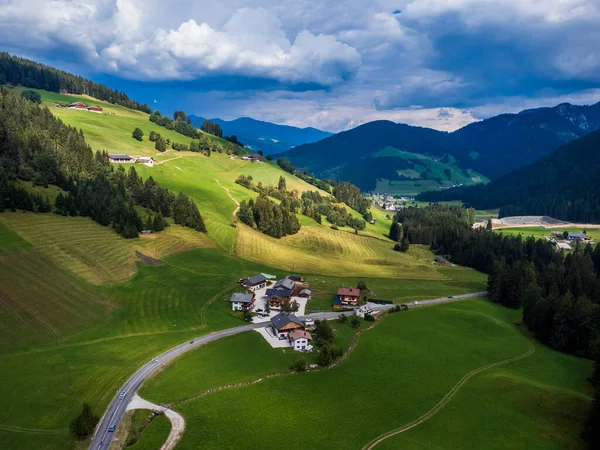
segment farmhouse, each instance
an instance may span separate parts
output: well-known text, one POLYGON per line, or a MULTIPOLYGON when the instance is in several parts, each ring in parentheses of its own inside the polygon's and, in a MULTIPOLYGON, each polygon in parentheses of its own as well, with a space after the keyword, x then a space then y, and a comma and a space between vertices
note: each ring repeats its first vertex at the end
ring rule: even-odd
POLYGON ((103 113, 103 109, 100 107, 96 105, 94 105, 87 108, 87 110, 91 112, 102 114, 103 113))
POLYGON ((150 167, 153 167, 154 161, 155 160, 151 157, 143 157, 139 156, 141 157, 137 157, 136 162, 142 164, 144 164, 150 167))
POLYGON ((130 156, 122 154, 108 154, 109 162, 114 163, 131 163, 135 161, 130 157, 130 156))
POLYGON ((584 241, 589 240, 589 239, 585 233, 581 233, 569 232, 567 238, 570 241, 584 241))
POLYGON ((284 290, 293 290, 295 286, 295 282, 288 277, 282 279, 277 281, 273 287, 273 289, 284 290))
POLYGON ((68 107, 69 109, 84 110, 88 110, 88 106, 85 103, 81 102, 72 102, 68 107))
POLYGON ((277 309, 281 308, 282 304, 291 301, 292 292, 291 290, 281 289, 277 289, 273 288, 271 289, 267 289, 265 295, 269 304, 269 308, 277 309))
POLYGON ((311 346, 312 337, 309 332, 304 330, 296 329, 289 333, 289 340, 292 346, 295 351, 311 351, 313 347, 311 346))
POLYGON ((359 306, 360 300, 360 289, 356 288, 338 288, 337 295, 342 305, 359 306))
POLYGON ((252 162, 257 162, 261 161, 262 158, 260 154, 255 154, 257 153, 250 155, 249 160, 252 162))
POLYGON ((250 290, 255 291, 266 287, 266 280, 267 282, 265 275, 260 274, 248 278, 248 279, 241 281, 241 284, 250 290))
POLYGON ((231 296, 230 301, 232 305, 232 310, 236 311, 245 310, 249 310, 253 307, 255 300, 255 293, 235 293, 231 296))
POLYGON ((288 278, 295 282, 304 282, 304 278, 301 275, 297 274, 292 274, 287 277, 288 278))
POLYGON ((279 339, 284 339, 288 338, 289 333, 296 330, 304 331, 305 327, 303 322, 297 317, 293 314, 284 312, 282 312, 271 318, 271 323, 273 331, 279 339))
POLYGON ((371 315, 373 311, 373 309, 368 305, 363 305, 356 309, 356 316, 363 318, 365 318, 366 315, 371 315))

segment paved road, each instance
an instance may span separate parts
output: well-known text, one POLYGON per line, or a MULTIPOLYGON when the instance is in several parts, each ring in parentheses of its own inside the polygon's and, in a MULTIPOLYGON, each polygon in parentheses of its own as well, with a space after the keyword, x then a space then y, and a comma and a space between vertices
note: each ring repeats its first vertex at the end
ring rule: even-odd
MULTIPOLYGON (((126 411, 127 406, 141 385, 156 371, 163 365, 173 360, 182 354, 205 344, 225 337, 234 335, 258 328, 268 326, 264 323, 257 323, 228 329, 211 333, 181 344, 163 353, 137 370, 120 389, 113 399, 98 426, 89 450, 107 450, 110 446, 114 433, 108 431, 109 426, 113 424, 117 427, 126 411), (125 390, 125 396, 120 398, 118 394, 125 390)), ((409 308, 421 307, 436 304, 466 299, 486 295, 486 291, 469 294, 419 301, 415 305, 413 301, 407 303, 409 308)), ((310 314, 303 317, 317 320, 336 320, 339 316, 340 312, 324 312, 310 314)), ((392 308, 396 305, 378 305, 372 308, 376 311, 383 311, 392 308)), ((354 311, 348 311, 345 315, 353 315, 354 311)))

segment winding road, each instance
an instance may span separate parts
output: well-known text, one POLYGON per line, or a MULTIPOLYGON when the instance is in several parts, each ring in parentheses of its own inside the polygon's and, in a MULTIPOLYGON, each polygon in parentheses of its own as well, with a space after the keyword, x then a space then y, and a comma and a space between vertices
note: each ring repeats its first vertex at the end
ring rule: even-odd
MULTIPOLYGON (((107 410, 98 425, 90 446, 90 450, 108 450, 112 442, 113 432, 108 431, 111 425, 118 426, 130 403, 136 395, 137 391, 146 380, 163 366, 183 354, 210 342, 258 328, 268 326, 268 323, 258 323, 232 328, 211 333, 186 342, 170 349, 145 364, 134 373, 119 390, 109 405, 107 410), (120 396, 119 392, 124 392, 124 396, 120 396)), ((407 303, 410 308, 421 307, 461 300, 487 295, 486 291, 474 293, 440 298, 407 303)), ((315 320, 336 320, 341 312, 323 312, 310 314, 303 317, 315 320)), ((392 308, 396 305, 378 305, 373 307, 373 311, 384 311, 392 308)), ((353 315, 354 311, 349 311, 346 315, 353 315)))

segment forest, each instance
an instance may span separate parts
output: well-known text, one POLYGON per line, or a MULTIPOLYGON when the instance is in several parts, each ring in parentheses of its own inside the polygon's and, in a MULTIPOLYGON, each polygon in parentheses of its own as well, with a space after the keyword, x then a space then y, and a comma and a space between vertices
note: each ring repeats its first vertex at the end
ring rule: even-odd
POLYGON ((422 201, 436 201, 461 200, 466 204, 477 209, 487 209, 500 208, 499 217, 505 217, 519 215, 546 215, 558 219, 581 223, 600 223, 600 184, 597 177, 600 172, 600 130, 571 142, 528 166, 485 185, 455 188, 443 191, 422 193, 417 198, 422 201))
POLYGON ((83 94, 118 105, 150 114, 151 110, 149 106, 132 100, 125 94, 89 80, 57 69, 22 58, 10 55, 5 52, 0 52, 0 85, 8 83, 15 85, 20 85, 30 88, 41 89, 53 92, 64 92, 72 94, 83 94))
POLYGON ((0 94, 0 209, 20 209, 38 212, 50 212, 52 208, 47 199, 29 193, 19 186, 17 182, 28 182, 45 187, 51 184, 59 187, 65 192, 59 195, 54 206, 56 214, 86 216, 105 226, 111 225, 115 231, 127 238, 137 237, 144 225, 135 206, 142 206, 154 212, 153 227, 161 228, 162 217, 172 217, 175 223, 203 232, 207 230, 195 203, 182 193, 175 196, 150 178, 143 183, 132 166, 128 175, 122 166, 115 170, 109 162, 106 152, 94 152, 86 142, 82 132, 68 126, 53 116, 49 110, 3 89, 0 94))

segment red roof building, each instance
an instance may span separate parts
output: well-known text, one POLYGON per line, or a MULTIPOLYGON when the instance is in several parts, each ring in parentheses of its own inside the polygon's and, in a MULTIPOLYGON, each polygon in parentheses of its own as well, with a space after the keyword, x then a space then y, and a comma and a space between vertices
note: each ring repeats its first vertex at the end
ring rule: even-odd
POLYGON ((339 288, 337 294, 338 298, 342 305, 359 306, 360 302, 360 289, 356 288, 339 288))

